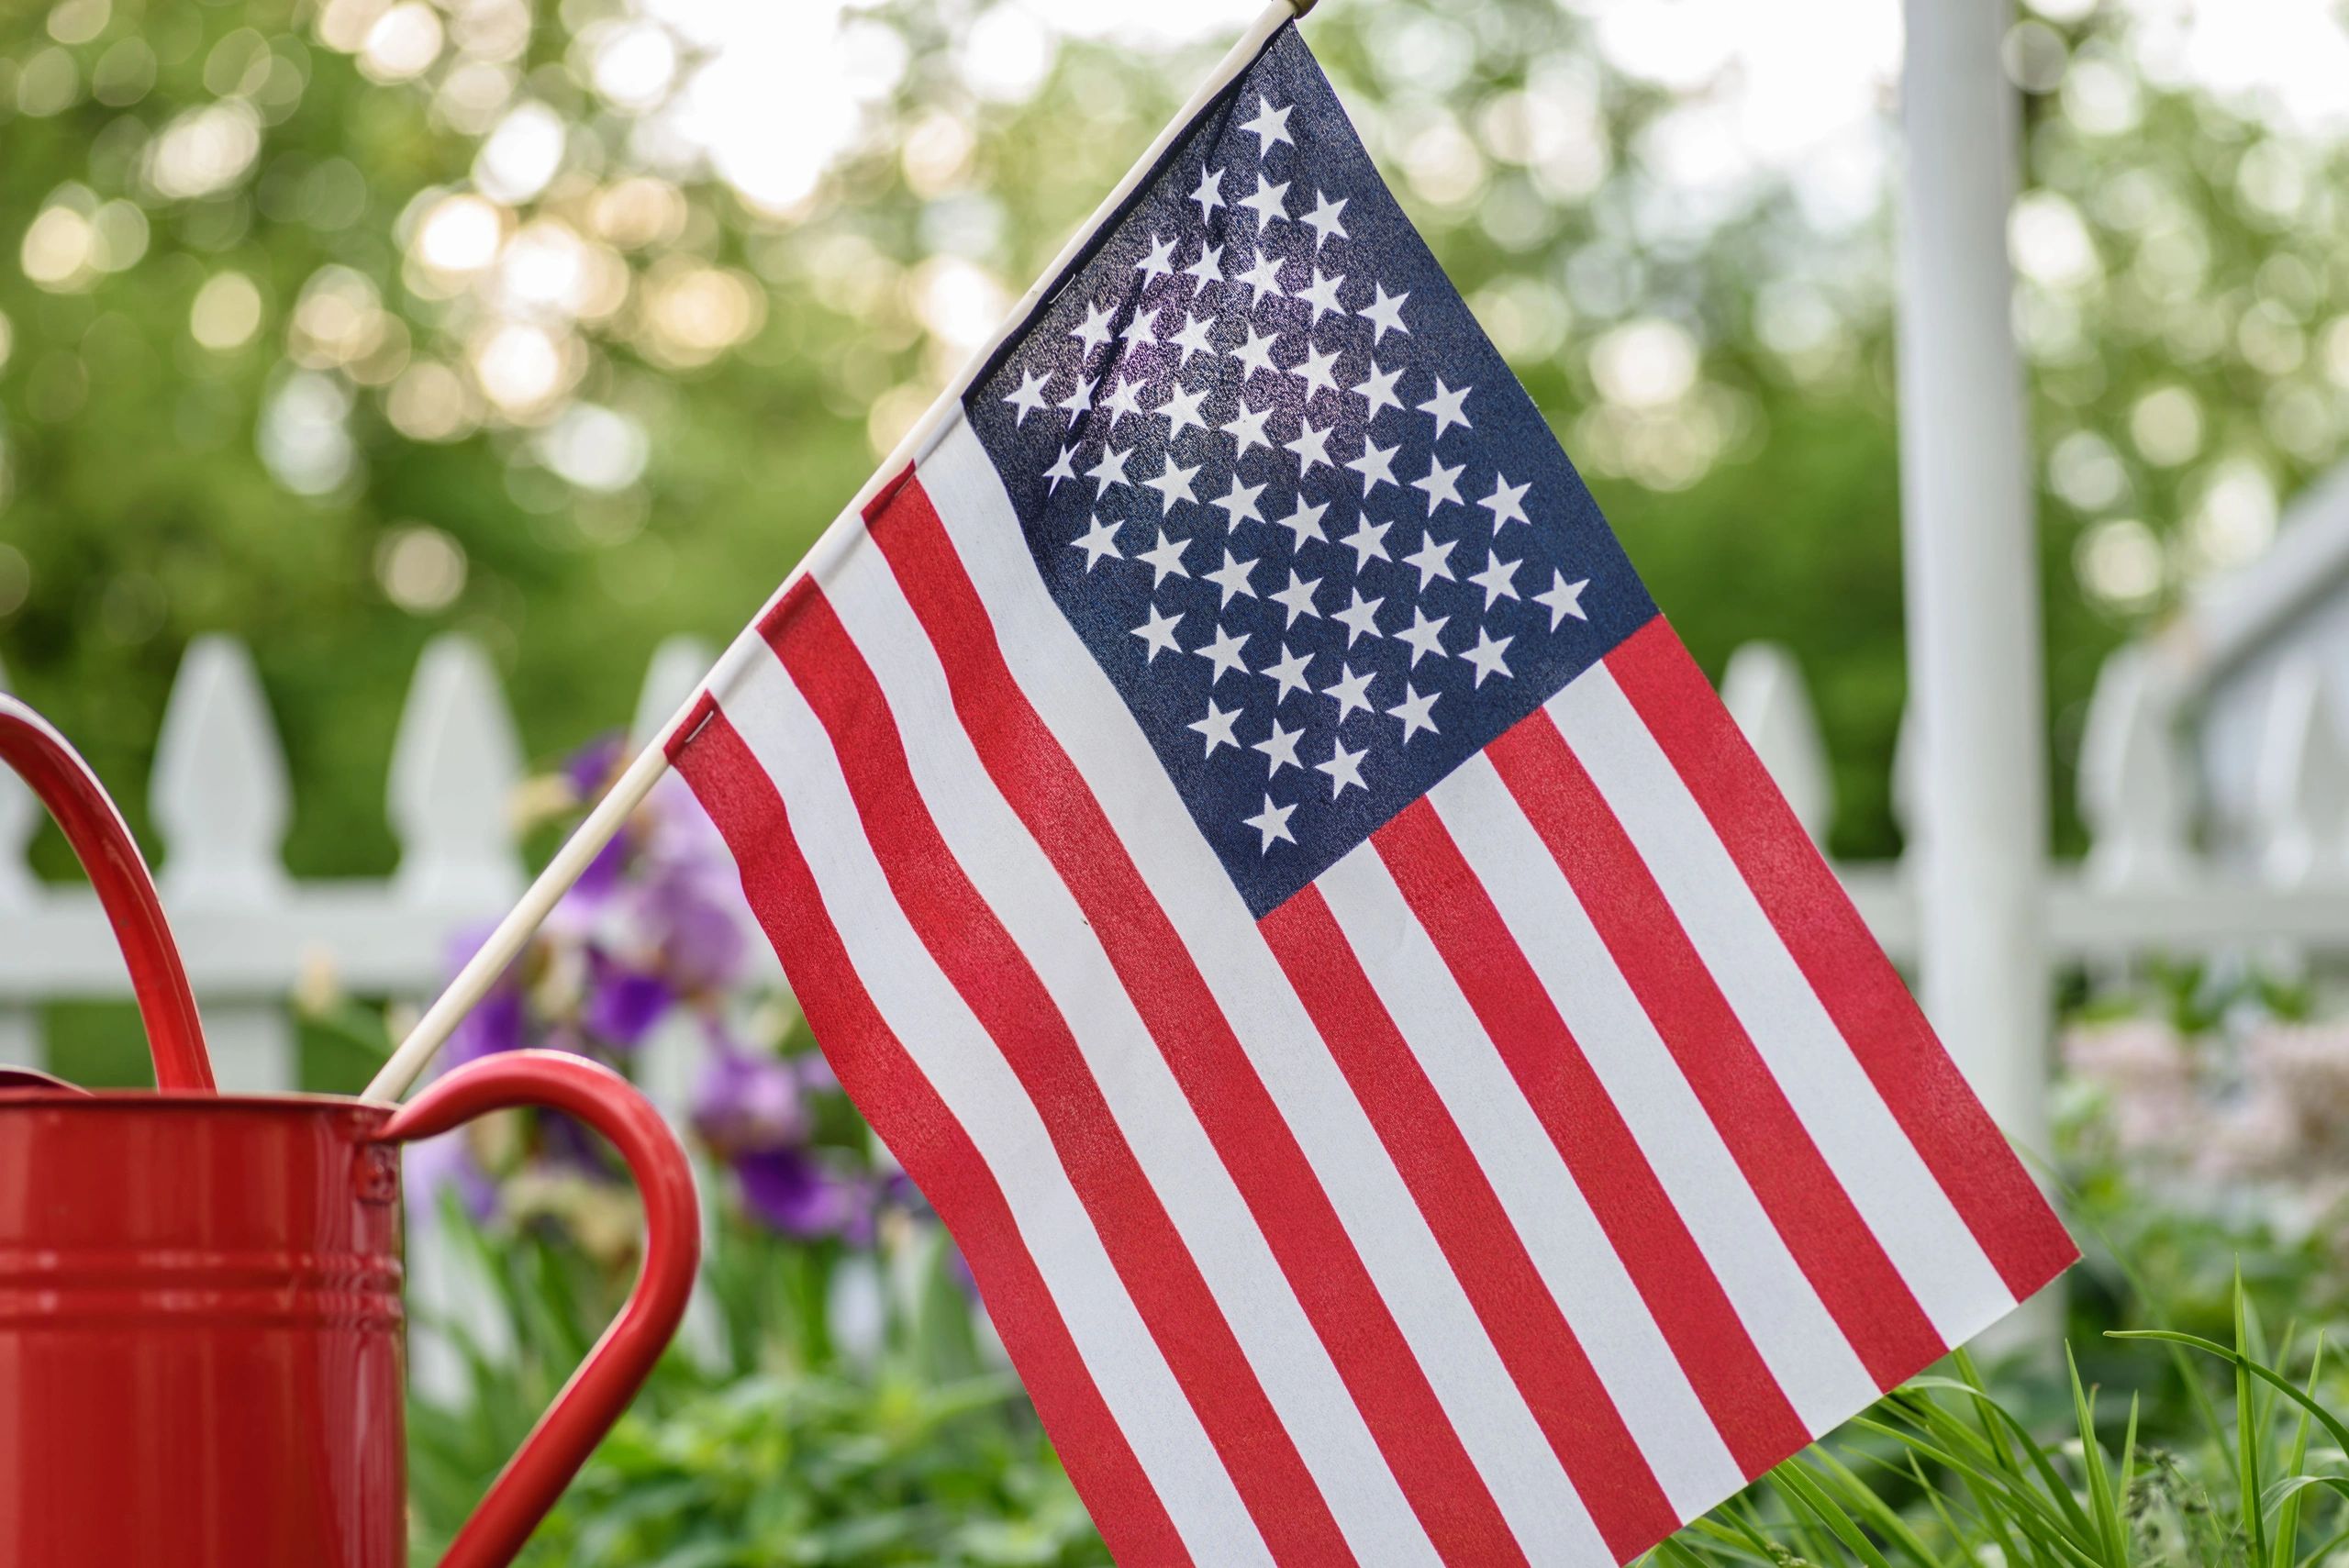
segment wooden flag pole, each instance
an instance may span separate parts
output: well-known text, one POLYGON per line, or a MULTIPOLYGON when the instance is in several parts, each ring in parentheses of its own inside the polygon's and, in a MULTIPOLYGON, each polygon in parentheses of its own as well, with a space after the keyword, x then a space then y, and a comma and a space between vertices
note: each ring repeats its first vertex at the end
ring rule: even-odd
MULTIPOLYGON (((697 708, 701 696, 736 654, 731 650, 674 717, 649 741, 395 1050, 363 1092, 369 1099, 396 1100, 409 1089, 465 1016, 484 998, 565 895, 645 801, 668 767, 667 746, 697 708)), ((1319 0, 1272 0, 1008 315, 991 339, 977 351, 852 500, 841 519, 857 517, 882 488, 929 452, 950 425, 965 394, 1003 344, 1061 281, 1094 236, 1113 218, 1178 136, 1214 97, 1248 68, 1277 28, 1310 12, 1319 0)), ((854 534, 836 521, 769 601, 770 606, 811 570, 829 566, 854 534)))

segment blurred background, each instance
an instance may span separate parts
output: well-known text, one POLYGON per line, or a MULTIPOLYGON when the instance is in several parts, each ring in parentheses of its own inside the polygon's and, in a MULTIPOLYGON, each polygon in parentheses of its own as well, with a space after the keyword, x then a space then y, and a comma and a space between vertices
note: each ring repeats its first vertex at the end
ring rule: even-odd
MULTIPOLYGON (((729 635, 1143 145, 1253 6, 1236 0, 728 4, 716 0, 341 0, 177 5, 71 0, 0 21, 0 651, 17 689, 57 717, 112 778, 143 778, 169 679, 192 635, 228 630, 250 642, 292 757, 297 874, 381 871, 394 855, 378 798, 400 689, 431 633, 461 628, 491 650, 538 755, 609 724, 663 634, 729 635)), ((1665 608, 1709 667, 1755 636, 1787 642, 1809 676, 1836 769, 1835 849, 1878 856, 1895 847, 1888 767, 1902 699, 1887 221, 1900 19, 1892 0, 1805 0, 1802 21, 1726 0, 1344 0, 1309 31, 1396 188, 1566 442, 1665 608)), ((2321 0, 2050 0, 2017 12, 2006 56, 2028 114, 2028 186, 2011 227, 2037 408, 2055 754, 2069 763, 2099 656, 2210 575, 2263 550, 2284 501, 2340 450, 2349 359, 2337 177, 2349 42, 2321 0)))
MULTIPOLYGON (((1236 0, 69 0, 0 13, 0 669, 89 754, 173 875, 198 815, 267 797, 228 871, 347 888, 407 876, 468 754, 503 826, 447 828, 498 864, 431 908, 496 912, 509 860, 541 851, 608 774, 657 649, 680 633, 717 645, 740 627, 1257 8, 1236 0), (257 773, 206 774, 169 742, 182 704, 199 737, 271 753, 257 773)), ((1887 868, 1901 851, 1896 753, 1906 700, 1892 321, 1898 0, 1328 0, 1306 29, 1400 198, 1551 420, 1681 635, 1717 678, 1741 647, 1774 643, 1740 716, 1779 726, 1770 758, 1839 862, 1887 868)), ((2023 108, 2023 190, 2008 228, 2032 406, 2057 853, 2204 845, 2110 661, 2255 592, 2266 640, 2301 639, 2349 562, 2321 481, 2349 446, 2349 28, 2329 0, 2031 0, 2014 8, 2002 63, 2023 108)), ((729 935, 738 895, 688 801, 664 795, 458 1044, 456 1055, 551 1043, 622 1064, 691 1123, 727 1227, 695 1342, 559 1518, 545 1562, 1092 1562, 1099 1552, 921 1207, 841 1101, 771 968, 729 935)), ((2341 1198, 2349 1188, 2349 1044, 2302 950, 2272 946, 2175 962, 2136 939, 2116 958, 2068 951, 2055 1171, 2092 1253, 2071 1309, 2102 1374, 2149 1397, 2149 1429, 2191 1427, 2193 1378, 2094 1343, 2113 1323, 2227 1321, 2232 1259, 2272 1307, 2349 1317, 2341 1198)), ((575 1132, 518 1124, 441 1151, 425 1190, 448 1200, 446 1291, 421 1305, 444 1336, 417 1459, 420 1549, 445 1538, 626 1281, 634 1206, 575 1132)), ((476 923, 452 917, 401 939, 430 949, 393 980, 302 965, 298 1080, 351 1089, 476 923)), ((2339 860, 2349 755, 2303 701, 2239 846, 2286 882, 2339 860)), ((139 1038, 124 1006, 17 997, 17 1028, 75 1077, 135 1080, 139 1038)), ((62 842, 0 808, 0 862, 22 836, 46 885, 71 875, 62 842)))

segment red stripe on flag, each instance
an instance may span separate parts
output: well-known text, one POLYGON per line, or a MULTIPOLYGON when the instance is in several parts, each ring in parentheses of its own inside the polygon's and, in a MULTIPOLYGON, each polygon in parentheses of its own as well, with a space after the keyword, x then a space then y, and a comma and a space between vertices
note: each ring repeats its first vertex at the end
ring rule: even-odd
POLYGON ((1371 841, 1564 1159, 1711 1418, 1749 1478, 1800 1449, 1809 1436, 1751 1340, 1729 1299, 1508 926, 1424 795, 1373 834, 1371 841))
POLYGON ((1770 921, 1869 1078, 2009 1290, 2019 1300, 2036 1290, 2078 1258, 2076 1247, 1941 1044, 1887 955, 1675 634, 1660 616, 1616 649, 1605 662, 1727 849, 1770 921))
POLYGON ((1130 859, 1086 783, 1016 682, 996 642, 990 617, 918 476, 869 527, 943 663, 955 708, 993 781, 1052 861, 1079 905, 1239 1189, 1430 1538, 1448 1562, 1480 1565, 1521 1562, 1524 1557, 1306 1158, 1177 933, 1130 859))
POLYGON ((896 721, 865 659, 815 583, 803 579, 766 617, 760 628, 829 735, 867 838, 909 923, 1026 1088, 1108 1252, 1277 1562, 1300 1564, 1351 1563, 1355 1559, 1307 1466, 1274 1409, 1189 1251, 1126 1141, 1063 1015, 1030 962, 948 848, 914 780, 896 721))
POLYGON ((1193 1560, 1082 1360, 997 1184, 975 1147, 873 1006, 829 917, 774 786, 729 721, 712 707, 673 750, 673 761, 736 854, 746 895, 788 971, 794 991, 840 1080, 954 1234, 995 1312, 996 1325, 1076 1487, 1119 1562, 1186 1568, 1193 1560))
POLYGON ((1889 1388, 1939 1357, 1947 1349, 1817 1147, 1683 929, 1678 917, 1585 768, 1548 714, 1538 709, 1495 741, 1486 751, 1506 786, 1561 867, 1606 946, 1789 1250, 1879 1387, 1889 1388))
POLYGON ((1394 1160, 1497 1351, 1609 1546, 1626 1560, 1678 1527, 1678 1519, 1522 1242, 1470 1147, 1386 1009, 1319 889, 1309 884, 1260 920, 1260 928, 1394 1160))

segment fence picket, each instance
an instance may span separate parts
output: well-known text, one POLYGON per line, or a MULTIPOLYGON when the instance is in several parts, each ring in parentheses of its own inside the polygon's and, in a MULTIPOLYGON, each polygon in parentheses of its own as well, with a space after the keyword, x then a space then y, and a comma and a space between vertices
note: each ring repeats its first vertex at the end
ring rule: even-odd
POLYGON ((523 883, 512 814, 514 793, 524 776, 520 743, 498 679, 484 651, 463 637, 447 633, 429 645, 421 657, 395 734, 388 795, 389 817, 404 851, 395 879, 395 890, 417 905, 504 907, 518 896, 523 883))
POLYGON ((2193 793, 2176 727, 2175 706, 2143 650, 2125 646, 2103 662, 2091 697, 2078 761, 2078 807, 2093 836, 2086 870, 2096 885, 2114 889, 2176 884, 2188 875, 2193 793))
POLYGON ((291 812, 283 750, 250 654, 240 642, 217 635, 199 638, 187 649, 166 706, 150 789, 150 806, 165 851, 159 884, 168 905, 189 911, 257 907, 282 901, 288 886, 280 854, 291 812))
POLYGON ((1776 643, 1756 641, 1739 646, 1728 662, 1720 689, 1721 699, 1812 840, 1821 841, 1831 822, 1834 801, 1829 757, 1799 665, 1789 650, 1776 643))
POLYGON ((2349 822, 2349 748, 2345 748, 2332 705, 2329 680, 2316 656, 2301 653, 2277 670, 2264 709, 2254 773, 2254 805, 2262 874, 2272 886, 2290 887, 2339 879, 2343 867, 2343 828, 2349 822))
MULTIPOLYGON (((186 651, 167 705, 150 788, 150 807, 165 851, 159 888, 181 931, 197 929, 213 917, 269 911, 284 904, 290 888, 281 855, 291 812, 284 751, 250 653, 239 641, 217 635, 199 638, 186 651)), ((299 1085, 295 1031, 282 999, 208 995, 199 984, 198 995, 216 1075, 225 1089, 280 1093, 299 1085)))
POLYGON ((665 639, 656 649, 647 669, 629 733, 633 744, 648 744, 694 692, 712 666, 715 656, 707 641, 685 633, 665 639))

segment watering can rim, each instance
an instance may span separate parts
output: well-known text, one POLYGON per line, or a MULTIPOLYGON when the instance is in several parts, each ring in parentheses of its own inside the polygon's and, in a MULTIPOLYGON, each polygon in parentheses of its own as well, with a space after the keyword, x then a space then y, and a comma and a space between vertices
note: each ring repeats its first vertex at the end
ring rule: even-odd
POLYGON ((401 1108, 397 1104, 352 1095, 298 1091, 277 1093, 161 1090, 117 1087, 91 1089, 61 1083, 55 1085, 15 1086, 0 1084, 0 1112, 19 1108, 59 1107, 214 1112, 217 1111, 307 1113, 330 1110, 359 1111, 388 1118, 401 1108))

